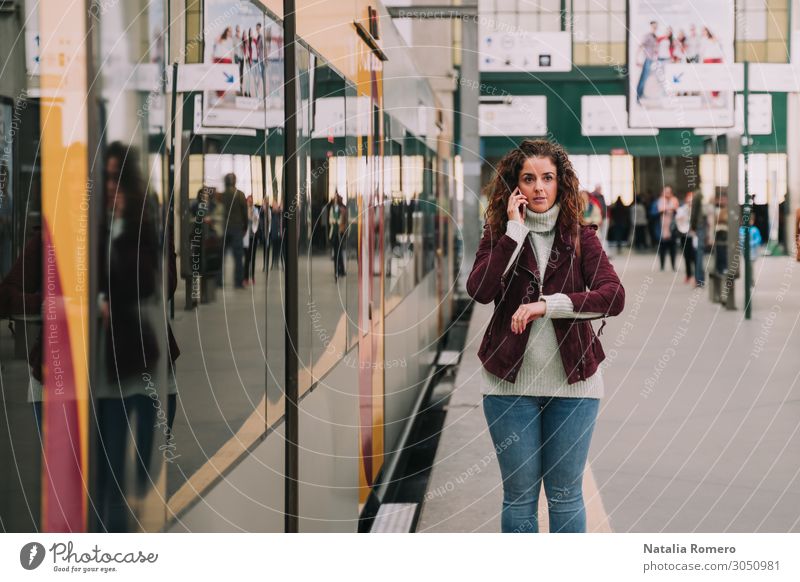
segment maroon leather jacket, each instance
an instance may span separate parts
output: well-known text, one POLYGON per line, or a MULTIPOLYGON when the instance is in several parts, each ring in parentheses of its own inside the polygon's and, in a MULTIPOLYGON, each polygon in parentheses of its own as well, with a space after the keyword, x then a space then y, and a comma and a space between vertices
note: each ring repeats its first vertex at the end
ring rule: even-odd
MULTIPOLYGON (((494 301, 495 309, 477 354, 485 369, 501 379, 514 383, 521 365, 531 329, 530 323, 520 335, 511 332, 511 317, 522 303, 538 301, 541 294, 564 293, 570 298, 576 312, 603 313, 604 317, 618 315, 624 308, 624 289, 597 236, 595 225, 581 226, 580 256, 576 255, 572 238, 566 228, 558 226, 541 290, 536 282, 539 278, 535 255, 530 243, 526 242, 508 272, 504 271, 516 247, 516 242, 506 234, 493 241, 489 227, 485 228, 467 284, 467 293, 478 302, 484 304, 494 301)), ((575 319, 552 319, 562 361, 569 385, 591 377, 606 356, 589 320, 575 319)))

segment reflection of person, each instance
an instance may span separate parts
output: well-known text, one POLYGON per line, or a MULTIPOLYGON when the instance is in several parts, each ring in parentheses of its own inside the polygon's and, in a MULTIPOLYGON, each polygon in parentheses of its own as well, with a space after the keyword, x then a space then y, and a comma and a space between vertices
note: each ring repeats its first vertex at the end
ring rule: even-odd
POLYGON ((585 532, 586 516, 582 492, 582 479, 603 386, 599 365, 605 356, 590 323, 581 319, 620 314, 624 305, 624 290, 601 245, 594 226, 582 225, 578 180, 564 149, 545 140, 525 140, 500 160, 497 173, 487 188, 489 203, 484 231, 466 287, 470 296, 480 303, 498 303, 477 355, 483 364, 483 407, 503 478, 502 532, 538 532, 538 496, 543 481, 548 501, 551 532, 585 532))
MULTIPOLYGON (((129 531, 130 496, 142 498, 150 487, 153 443, 159 426, 153 402, 159 399, 158 379, 164 376, 166 365, 158 337, 157 302, 160 295, 159 272, 160 247, 157 225, 157 202, 147 193, 137 152, 117 141, 108 146, 105 170, 107 225, 101 232, 101 266, 98 284, 103 321, 105 381, 96 387, 99 448, 102 452, 97 472, 97 509, 102 529, 109 531, 129 531), (136 452, 134 490, 129 487, 125 475, 130 437, 136 452)), ((169 356, 177 358, 177 348, 170 330, 169 356)), ((172 292, 177 283, 177 275, 170 270, 168 283, 172 292)), ((174 247, 172 243, 169 260, 174 262, 174 247)))
POLYGON ((342 243, 345 235, 347 222, 346 217, 346 207, 343 202, 341 195, 337 192, 334 199, 330 204, 328 220, 329 228, 329 237, 333 251, 334 269, 334 276, 337 281, 339 276, 345 276, 344 255, 342 251, 342 243))
POLYGON ((641 39, 639 50, 644 54, 644 59, 640 76, 637 86, 636 97, 637 103, 639 103, 644 93, 646 83, 651 73, 652 67, 658 56, 658 42, 657 31, 658 25, 656 21, 650 21, 650 31, 641 39))
MULTIPOLYGON (((225 175, 224 182, 225 188, 222 195, 226 218, 225 229, 225 255, 228 249, 232 250, 234 261, 234 288, 243 288, 244 273, 243 268, 243 240, 248 224, 248 206, 244 193, 236 188, 236 174, 230 173, 225 175)), ((224 262, 221 271, 224 271, 224 262)))
POLYGON ((270 270, 279 264, 279 255, 281 254, 282 240, 282 225, 281 206, 277 201, 273 201, 270 211, 271 215, 269 231, 269 249, 271 256, 271 263, 270 270))
POLYGON ((657 208, 660 219, 660 236, 658 246, 658 251, 660 262, 660 270, 664 271, 666 253, 669 252, 672 270, 676 271, 675 260, 676 249, 675 244, 676 233, 675 216, 679 206, 677 198, 675 197, 671 186, 665 186, 663 190, 662 195, 658 200, 657 208))
POLYGON ((244 245, 244 285, 246 286, 255 284, 254 272, 255 270, 255 262, 259 240, 257 236, 259 227, 259 208, 253 205, 253 195, 247 197, 248 217, 248 222, 246 231, 243 239, 244 245))
MULTIPOLYGON (((25 318, 33 318, 41 314, 42 298, 42 260, 43 250, 41 230, 35 227, 21 254, 12 265, 7 275, 0 283, 0 318, 8 318, 21 315, 25 318)), ((42 327, 36 337, 31 339, 31 348, 28 355, 30 378, 28 389, 28 401, 33 404, 34 414, 38 424, 41 424, 43 388, 42 363, 43 356, 42 343, 42 327)))

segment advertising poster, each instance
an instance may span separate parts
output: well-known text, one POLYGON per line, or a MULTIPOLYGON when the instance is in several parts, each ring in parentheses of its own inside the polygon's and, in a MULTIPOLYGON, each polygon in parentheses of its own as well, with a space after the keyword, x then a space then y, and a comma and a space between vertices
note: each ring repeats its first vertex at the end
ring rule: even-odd
POLYGON ((717 81, 724 80, 728 66, 734 62, 734 0, 705 0, 701 3, 685 0, 630 0, 629 14, 628 61, 629 65, 628 124, 632 128, 731 127, 734 123, 734 96, 732 91, 717 90, 713 87, 702 91, 681 89, 682 75, 697 76, 710 65, 721 67, 722 75, 712 75, 717 81))
POLYGON ((203 114, 203 124, 207 126, 261 129, 274 125, 267 120, 278 117, 270 113, 278 110, 282 113, 282 104, 280 91, 283 68, 283 36, 281 28, 264 14, 254 3, 237 0, 206 0, 205 5, 205 41, 204 64, 232 64, 239 81, 234 88, 227 90, 208 90, 204 91, 203 114))

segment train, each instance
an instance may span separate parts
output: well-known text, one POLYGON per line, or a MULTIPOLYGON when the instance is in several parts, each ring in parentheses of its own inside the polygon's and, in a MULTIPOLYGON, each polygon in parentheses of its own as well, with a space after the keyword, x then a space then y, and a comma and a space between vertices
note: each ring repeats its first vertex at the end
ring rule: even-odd
POLYGON ((3 227, 0 316, 10 324, 0 331, 2 398, 0 460, 5 472, 0 518, 4 531, 79 532, 355 532, 390 480, 436 359, 437 345, 454 316, 458 240, 457 213, 458 170, 452 121, 427 79, 419 75, 384 5, 357 0, 317 3, 300 0, 286 17, 283 2, 238 0, 146 0, 65 3, 45 0, 18 4, 16 35, 4 35, 10 67, 3 84, 3 227))

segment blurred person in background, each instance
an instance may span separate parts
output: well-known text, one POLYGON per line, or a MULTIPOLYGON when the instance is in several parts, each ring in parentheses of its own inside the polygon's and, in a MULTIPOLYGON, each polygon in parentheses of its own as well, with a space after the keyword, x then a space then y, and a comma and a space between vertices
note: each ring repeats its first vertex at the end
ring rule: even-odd
MULTIPOLYGON (((243 192, 236 188, 236 174, 229 173, 224 176, 224 184, 225 188, 222 195, 222 199, 226 217, 225 224, 225 255, 230 248, 234 259, 234 288, 239 289, 244 288, 244 271, 243 260, 244 256, 243 241, 249 224, 248 215, 248 204, 243 192)), ((224 260, 222 270, 224 274, 224 260)))
POLYGON ((693 191, 688 191, 682 203, 676 212, 675 221, 679 239, 678 240, 684 259, 686 271, 685 283, 690 283, 694 277, 695 271, 695 251, 693 237, 691 231, 691 214, 693 195, 693 191))
POLYGON ((648 249, 647 232, 648 222, 647 209, 642 199, 641 194, 637 194, 631 208, 633 228, 633 246, 638 251, 642 251, 648 249))
POLYGON ((666 254, 669 253, 672 270, 676 271, 675 261, 677 230, 675 222, 675 216, 679 206, 678 201, 674 194, 671 186, 665 186, 659 199, 657 204, 660 226, 660 236, 658 240, 658 251, 660 263, 660 270, 664 272, 666 254))
POLYGON ((598 183, 595 186, 594 191, 589 194, 592 201, 600 210, 601 217, 599 224, 598 235, 605 251, 608 252, 608 242, 607 244, 609 226, 608 215, 608 210, 605 198, 602 192, 602 185, 598 183))
POLYGON ((619 253, 623 246, 627 244, 630 231, 630 213, 629 209, 623 202, 620 196, 617 199, 611 208, 609 215, 610 220, 609 233, 609 241, 616 244, 619 253))

